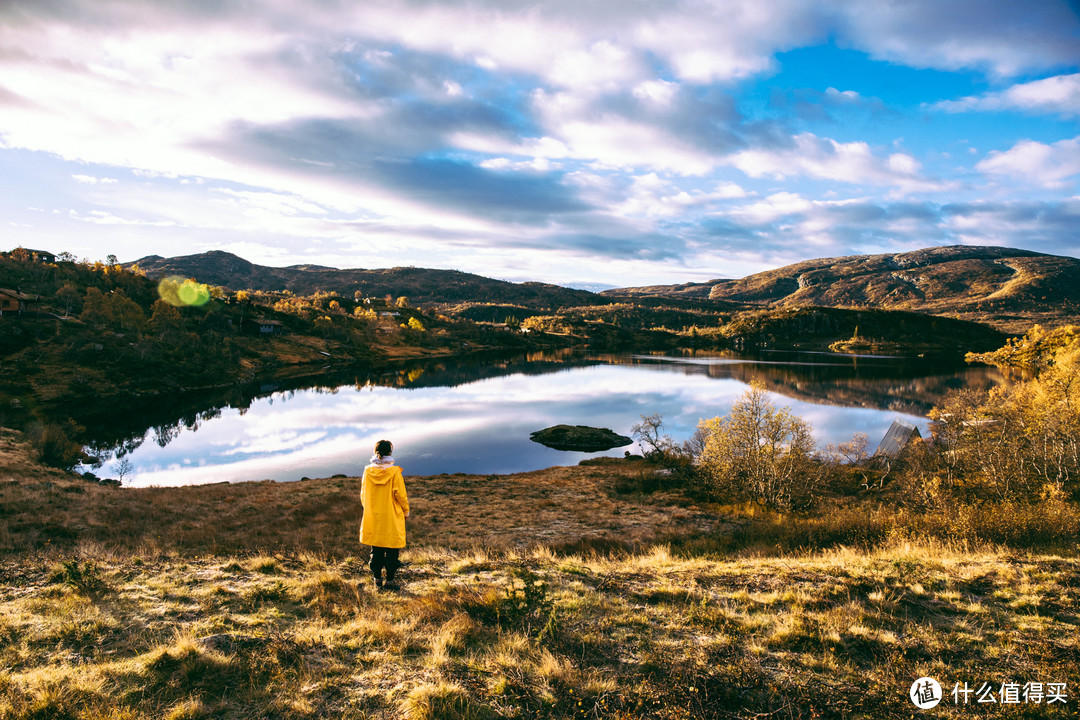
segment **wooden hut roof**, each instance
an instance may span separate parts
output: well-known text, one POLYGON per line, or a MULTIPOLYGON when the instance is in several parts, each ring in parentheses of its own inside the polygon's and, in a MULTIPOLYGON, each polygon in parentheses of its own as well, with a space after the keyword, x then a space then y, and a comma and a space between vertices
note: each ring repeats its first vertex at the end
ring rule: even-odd
POLYGON ((895 419, 872 456, 894 458, 898 457, 913 438, 922 438, 920 431, 914 424, 900 419, 895 419))

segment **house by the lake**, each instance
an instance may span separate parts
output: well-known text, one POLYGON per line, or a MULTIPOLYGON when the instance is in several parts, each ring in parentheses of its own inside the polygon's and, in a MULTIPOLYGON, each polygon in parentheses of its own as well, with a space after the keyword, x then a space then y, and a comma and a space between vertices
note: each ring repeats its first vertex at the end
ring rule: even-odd
POLYGON ((909 422, 899 419, 895 419, 874 453, 872 457, 888 460, 897 460, 913 443, 922 442, 923 438, 917 426, 909 422))

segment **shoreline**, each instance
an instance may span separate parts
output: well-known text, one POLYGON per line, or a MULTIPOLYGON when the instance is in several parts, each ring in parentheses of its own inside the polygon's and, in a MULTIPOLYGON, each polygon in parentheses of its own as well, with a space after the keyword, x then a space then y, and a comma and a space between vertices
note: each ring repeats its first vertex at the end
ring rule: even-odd
MULTIPOLYGON (((291 482, 269 480, 170 487, 117 487, 46 467, 31 460, 28 447, 15 432, 0 430, 0 497, 3 501, 5 532, 0 533, 0 555, 48 548, 53 552, 70 551, 87 544, 129 551, 170 548, 187 554, 258 553, 302 548, 335 556, 355 553, 360 514, 359 477, 342 475, 291 482)), ((635 496, 633 486, 640 481, 641 463, 616 460, 588 465, 567 465, 508 475, 444 474, 405 478, 414 512, 409 524, 410 545, 458 548, 589 544, 633 546, 674 535, 697 535, 715 530, 717 519, 674 492, 635 496)))

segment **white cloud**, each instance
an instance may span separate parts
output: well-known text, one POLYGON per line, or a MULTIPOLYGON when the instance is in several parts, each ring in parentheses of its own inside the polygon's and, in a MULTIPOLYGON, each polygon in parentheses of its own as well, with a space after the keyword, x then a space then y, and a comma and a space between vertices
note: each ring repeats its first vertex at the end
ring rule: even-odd
POLYGON ((294 195, 280 193, 245 191, 239 191, 222 188, 214 188, 213 192, 225 197, 223 201, 231 208, 239 209, 245 212, 256 211, 260 214, 266 213, 274 217, 280 216, 311 215, 327 215, 327 210, 321 206, 294 195))
POLYGON ((851 90, 841 91, 833 87, 828 87, 825 92, 826 98, 834 102, 843 103, 855 103, 860 101, 861 97, 859 93, 851 90))
POLYGON ((900 193, 942 190, 943 184, 923 177, 920 173, 922 167, 914 157, 903 153, 894 153, 883 159, 875 156, 867 143, 861 142, 842 143, 810 133, 802 133, 793 138, 794 146, 782 149, 760 148, 747 150, 730 155, 729 162, 752 177, 770 177, 780 179, 796 176, 806 176, 840 181, 892 187, 900 193))
POLYGON ((747 197, 747 191, 735 183, 725 182, 715 184, 711 191, 682 189, 674 182, 664 179, 652 172, 634 177, 625 201, 612 207, 612 212, 618 216, 671 217, 687 217, 696 212, 707 212, 710 208, 723 201, 747 197))
POLYGON ((938 103, 932 107, 949 112, 1017 110, 1036 113, 1057 114, 1067 117, 1080 116, 1080 73, 1061 75, 1030 82, 1015 85, 1003 91, 938 103))
POLYGON ((622 2, 547 2, 539 5, 528 0, 500 0, 488 3, 450 4, 443 3, 369 2, 357 6, 350 16, 334 5, 321 15, 316 8, 303 8, 309 21, 340 28, 343 23, 360 36, 392 38, 411 47, 469 60, 485 68, 525 72, 539 75, 562 89, 602 86, 613 74, 622 77, 647 72, 647 55, 665 62, 678 80, 694 82, 729 81, 771 69, 773 51, 823 36, 820 10, 810 0, 774 0, 768 4, 752 0, 728 0, 722 3, 683 0, 662 6, 632 5, 622 2))
POLYGON ((562 165, 543 156, 536 156, 529 160, 513 161, 504 157, 498 157, 483 161, 479 163, 480 167, 493 170, 502 171, 546 173, 560 169, 562 165))
POLYGON ((154 227, 174 227, 176 223, 164 220, 154 221, 121 217, 109 212, 100 210, 91 210, 85 215, 73 210, 69 212, 69 216, 76 221, 100 225, 120 225, 154 227))
POLYGON ((574 157, 584 160, 594 161, 605 167, 616 168, 647 168, 673 172, 684 175, 705 175, 715 167, 715 159, 690 144, 681 142, 661 127, 631 120, 615 115, 589 119, 570 119, 558 124, 559 131, 574 157))
POLYGON ((957 243, 977 245, 995 245, 1025 248, 1056 254, 1076 255, 1080 248, 1074 229, 1080 219, 1080 203, 1075 197, 1059 203, 1003 202, 980 202, 950 206, 942 223, 957 243))
POLYGON ((661 80, 650 80, 641 83, 635 87, 632 92, 634 96, 640 100, 646 100, 657 105, 664 106, 669 106, 677 92, 679 87, 677 83, 661 80))
POLYGON ((118 180, 114 178, 102 178, 80 174, 74 174, 71 176, 77 183, 94 185, 99 184, 114 184, 118 183, 118 180))
POLYGON ((588 88, 594 90, 612 90, 617 89, 645 74, 647 70, 631 51, 607 40, 597 42, 586 48, 574 49, 554 57, 548 72, 549 79, 558 85, 567 87, 588 88))
MULTIPOLYGON (((531 95, 536 117, 546 131, 546 135, 517 141, 472 133, 458 133, 451 137, 455 145, 464 149, 501 156, 519 156, 534 159, 571 159, 595 164, 599 167, 610 169, 646 169, 695 176, 705 175, 717 166, 718 158, 661 123, 627 116, 619 112, 599 110, 585 97, 563 92, 552 94, 539 89, 531 95)), ((497 160, 491 167, 512 167, 511 161, 497 160)))
POLYGON ((979 171, 992 175, 1000 175, 1021 178, 1035 184, 1051 188, 1062 187, 1068 179, 1080 174, 1080 136, 1073 138, 1059 141, 1049 145, 1031 140, 1022 140, 1007 151, 993 151, 975 166, 979 171))
POLYGON ((18 29, 0 27, 0 41, 25 51, 0 58, 5 87, 33 100, 32 104, 7 109, 0 123, 0 131, 8 146, 49 152, 74 160, 140 169, 156 173, 231 177, 237 170, 208 153, 195 151, 195 146, 237 122, 275 123, 312 115, 338 116, 362 114, 362 109, 309 84, 281 63, 268 72, 267 62, 289 45, 289 37, 224 25, 141 28, 136 32, 121 21, 113 28, 44 23, 18 29))
POLYGON ((874 57, 913 66, 952 70, 967 68, 985 68, 1002 77, 1011 77, 1020 73, 1076 64, 1076 41, 1080 19, 1068 3, 1057 0, 930 0, 906 2, 887 0, 865 0, 845 3, 840 8, 839 24, 845 28, 840 34, 845 42, 868 52, 874 57))
POLYGON ((773 194, 759 201, 732 211, 727 214, 740 217, 756 225, 766 224, 794 214, 810 212, 813 208, 814 204, 798 194, 785 191, 773 194))

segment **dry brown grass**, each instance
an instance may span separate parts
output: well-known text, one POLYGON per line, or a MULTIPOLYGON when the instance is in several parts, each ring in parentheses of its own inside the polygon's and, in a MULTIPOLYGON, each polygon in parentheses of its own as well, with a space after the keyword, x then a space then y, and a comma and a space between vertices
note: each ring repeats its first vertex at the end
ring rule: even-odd
MULTIPOLYGON (((870 552, 843 550, 797 556, 723 561, 676 557, 663 546, 627 557, 560 556, 541 550, 501 553, 414 550, 402 593, 376 593, 357 558, 330 560, 290 554, 250 559, 174 557, 138 558, 83 547, 78 561, 98 575, 105 589, 89 595, 29 556, 17 580, 0 593, 0 718, 125 717, 557 718, 875 717, 909 717, 913 712, 906 693, 914 679, 928 674, 950 689, 953 682, 1064 682, 1075 691, 1080 681, 1080 560, 935 545, 899 544, 870 552)), ((1067 717, 1075 698, 1067 706, 994 708, 1005 716, 1067 717)), ((947 700, 936 716, 962 718, 973 712, 947 700)))
MULTIPOLYGON (((561 469, 504 477, 450 476, 408 479, 416 506, 402 592, 375 592, 356 543, 355 479, 145 490, 102 487, 31 466, 9 435, 0 463, 0 720, 43 718, 334 718, 411 720, 521 718, 903 718, 917 713, 906 696, 916 677, 935 676, 948 692, 956 682, 1067 683, 1068 705, 993 705, 994 716, 1064 718, 1074 712, 1080 680, 1080 565, 1076 552, 1052 554, 1005 549, 963 538, 913 541, 876 527, 889 519, 860 524, 851 513, 783 525, 760 544, 722 545, 731 528, 701 536, 708 515, 674 495, 622 496, 612 491, 641 471, 632 463, 561 469), (850 536, 863 546, 797 551, 792 537, 828 544, 850 536), (617 545, 619 553, 589 551, 581 537, 602 549, 617 545)), ((933 716, 965 718, 988 710, 954 706, 949 696, 933 716)), ((734 535, 769 527, 744 523, 734 535)))
MULTIPOLYGON (((166 552, 238 554, 309 551, 337 559, 358 552, 359 478, 338 477, 289 483, 265 482, 205 485, 174 488, 122 488, 104 486, 36 467, 28 458, 29 449, 10 434, 0 438, 5 444, 0 460, 0 553, 20 552, 50 546, 68 550, 83 541, 146 554, 166 552)), ((526 547, 539 544, 600 543, 630 547, 672 535, 698 533, 713 526, 715 520, 675 495, 619 496, 613 488, 645 471, 633 463, 582 467, 559 467, 507 476, 449 475, 406 478, 412 509, 408 530, 409 545, 436 545, 453 548, 484 547, 526 547)))

